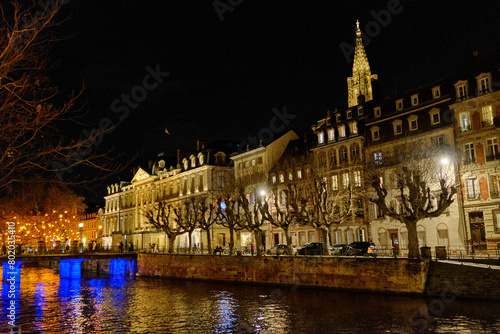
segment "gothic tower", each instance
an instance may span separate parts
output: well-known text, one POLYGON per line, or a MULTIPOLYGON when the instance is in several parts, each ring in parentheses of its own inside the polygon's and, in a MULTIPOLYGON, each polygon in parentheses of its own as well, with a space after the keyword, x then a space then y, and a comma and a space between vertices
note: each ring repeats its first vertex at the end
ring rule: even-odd
POLYGON ((364 101, 368 101, 373 99, 372 80, 377 80, 377 74, 372 75, 363 44, 361 33, 359 26, 359 20, 356 23, 356 43, 353 64, 352 77, 347 77, 348 91, 348 108, 359 104, 358 99, 359 96, 364 96, 364 101))

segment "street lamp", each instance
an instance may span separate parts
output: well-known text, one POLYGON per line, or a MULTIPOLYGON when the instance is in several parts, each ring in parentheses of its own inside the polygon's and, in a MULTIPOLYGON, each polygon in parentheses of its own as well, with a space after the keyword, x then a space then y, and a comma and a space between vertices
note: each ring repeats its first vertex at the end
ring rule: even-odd
POLYGON ((78 225, 80 233, 80 253, 84 252, 83 251, 83 242, 82 244, 83 236, 83 225, 84 225, 81 221, 78 225))

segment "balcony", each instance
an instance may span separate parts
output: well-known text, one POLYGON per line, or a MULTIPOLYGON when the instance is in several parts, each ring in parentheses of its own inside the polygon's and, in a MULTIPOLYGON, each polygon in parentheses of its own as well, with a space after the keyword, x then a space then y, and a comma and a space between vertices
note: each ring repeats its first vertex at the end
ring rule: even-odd
POLYGON ((459 131, 462 132, 464 132, 472 130, 472 126, 470 124, 468 125, 462 125, 459 127, 459 131))
POLYGON ((479 200, 481 198, 481 194, 479 192, 477 193, 467 194, 467 200, 479 200))
POLYGON ((481 123, 483 128, 485 127, 492 126, 494 124, 493 121, 494 120, 485 120, 487 121, 482 121, 481 123))
POLYGON ((473 163, 477 162, 476 161, 476 158, 474 157, 466 157, 463 161, 463 165, 467 165, 473 163))
POLYGON ((486 157, 486 161, 489 161, 500 160, 500 153, 496 153, 492 155, 487 155, 486 157))

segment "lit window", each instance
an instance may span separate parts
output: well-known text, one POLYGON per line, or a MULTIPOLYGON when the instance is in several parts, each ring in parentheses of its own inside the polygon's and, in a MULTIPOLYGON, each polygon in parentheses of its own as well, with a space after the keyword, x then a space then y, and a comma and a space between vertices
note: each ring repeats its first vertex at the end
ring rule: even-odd
POLYGON ((345 125, 341 125, 341 127, 340 125, 338 129, 339 133, 339 137, 341 138, 344 138, 346 136, 345 125))
POLYGON ((202 155, 199 156, 199 161, 200 165, 203 165, 204 161, 204 156, 202 155))
POLYGON ((298 179, 302 179, 302 172, 303 171, 299 170, 297 172, 297 177, 298 179))
POLYGON ((382 152, 375 152, 374 155, 374 161, 376 165, 381 165, 382 163, 382 152))
POLYGON ((486 105, 488 106, 483 106, 481 111, 482 125, 484 127, 493 125, 493 117, 492 106, 490 105, 486 105))
POLYGON ((256 161, 257 160, 253 159, 251 161, 252 166, 255 166, 256 165, 256 161))
POLYGON ((288 176, 290 177, 288 177, 291 182, 293 179, 293 173, 291 172, 289 172, 288 176))
POLYGON ((354 171, 353 174, 354 187, 361 187, 361 172, 359 171, 354 171))
POLYGON ((459 120, 460 132, 463 132, 471 130, 471 123, 470 119, 469 114, 468 112, 461 112, 459 115, 459 120))
POLYGON ((354 121, 349 124, 350 126, 350 131, 351 135, 357 135, 358 133, 358 131, 357 122, 354 121))
POLYGON ((328 140, 330 141, 334 141, 335 139, 335 133, 334 129, 329 129, 328 132, 328 140))
POLYGON ((273 175, 272 178, 272 183, 275 184, 277 180, 276 175, 273 175))
POLYGON ((338 176, 336 175, 332 175, 332 189, 333 191, 337 191, 338 189, 338 176))
POLYGON ((343 189, 348 189, 350 187, 349 174, 348 172, 344 172, 343 174, 342 172, 342 181, 343 189))
POLYGON ((319 144, 323 144, 324 142, 324 134, 322 131, 318 133, 318 142, 319 144))
POLYGON ((280 183, 284 183, 285 181, 285 179, 284 174, 280 174, 279 177, 280 183))
MULTIPOLYGON (((500 197, 500 174, 495 174, 497 175, 491 175, 491 196, 496 198, 500 197)), ((500 221, 497 221, 497 223, 500 223, 500 221)))

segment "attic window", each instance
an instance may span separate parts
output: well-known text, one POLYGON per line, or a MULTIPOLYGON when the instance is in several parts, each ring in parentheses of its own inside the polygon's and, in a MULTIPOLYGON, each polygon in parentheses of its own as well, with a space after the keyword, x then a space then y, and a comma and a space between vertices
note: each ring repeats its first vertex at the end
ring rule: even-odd
POLYGON ((418 94, 414 94, 416 95, 412 95, 411 100, 412 106, 415 106, 419 104, 419 101, 418 94))
POLYGON ((374 115, 376 118, 381 116, 381 108, 379 107, 375 107, 374 110, 374 115))
POLYGON ((396 101, 396 110, 402 110, 403 108, 403 101, 404 100, 400 99, 396 101))
POLYGON ((435 98, 435 99, 440 97, 441 96, 440 91, 440 87, 438 86, 433 88, 432 89, 433 94, 433 98, 435 98))

